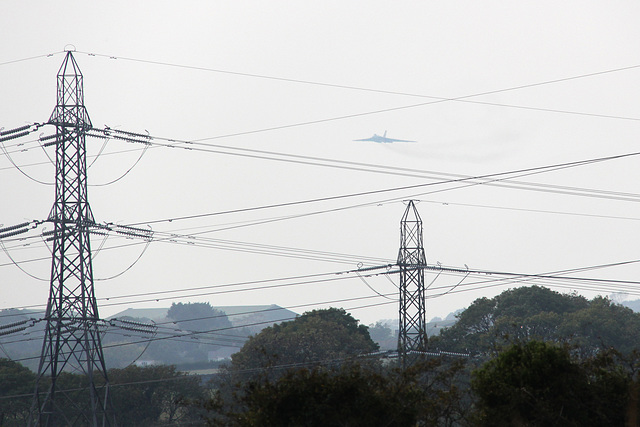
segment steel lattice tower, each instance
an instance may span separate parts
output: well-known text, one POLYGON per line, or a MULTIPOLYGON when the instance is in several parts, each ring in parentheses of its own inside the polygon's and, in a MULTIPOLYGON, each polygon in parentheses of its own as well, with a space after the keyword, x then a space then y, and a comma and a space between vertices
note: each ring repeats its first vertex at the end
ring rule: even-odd
POLYGON ((426 311, 424 277, 424 267, 427 263, 423 245, 422 222, 413 201, 409 202, 401 221, 401 239, 397 262, 400 270, 399 326, 398 351, 402 366, 404 369, 421 357, 420 353, 425 351, 427 342, 426 327, 426 311))
POLYGON ((94 288, 89 232, 89 227, 95 223, 87 198, 87 183, 85 133, 92 125, 84 105, 83 78, 71 51, 68 51, 57 76, 57 104, 48 122, 56 127, 56 157, 55 202, 48 218, 54 225, 52 262, 50 290, 45 317, 46 329, 38 371, 30 420, 30 424, 39 426, 78 425, 85 426, 116 425, 110 401, 108 381, 98 325, 100 321, 94 288), (63 371, 85 374, 79 390, 64 389, 58 382, 63 371))

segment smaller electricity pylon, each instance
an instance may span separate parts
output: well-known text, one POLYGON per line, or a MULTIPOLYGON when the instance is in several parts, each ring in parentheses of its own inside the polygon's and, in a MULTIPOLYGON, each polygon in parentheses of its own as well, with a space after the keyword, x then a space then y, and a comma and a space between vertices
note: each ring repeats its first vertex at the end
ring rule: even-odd
POLYGON ((427 341, 426 326, 426 308, 424 278, 424 269, 426 265, 426 257, 423 244, 422 221, 418 213, 413 200, 410 200, 401 221, 401 238, 397 262, 400 271, 398 353, 402 368, 405 369, 421 358, 426 350, 427 341))

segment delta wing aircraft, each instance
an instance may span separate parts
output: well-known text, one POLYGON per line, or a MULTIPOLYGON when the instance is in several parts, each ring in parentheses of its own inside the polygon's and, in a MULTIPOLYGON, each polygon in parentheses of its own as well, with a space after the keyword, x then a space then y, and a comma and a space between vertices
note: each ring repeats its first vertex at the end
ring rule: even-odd
POLYGON ((382 136, 375 134, 371 137, 366 139, 358 139, 353 141, 370 141, 380 143, 406 142, 415 142, 417 141, 405 140, 388 138, 386 137, 387 131, 385 131, 383 135, 384 136, 382 136))

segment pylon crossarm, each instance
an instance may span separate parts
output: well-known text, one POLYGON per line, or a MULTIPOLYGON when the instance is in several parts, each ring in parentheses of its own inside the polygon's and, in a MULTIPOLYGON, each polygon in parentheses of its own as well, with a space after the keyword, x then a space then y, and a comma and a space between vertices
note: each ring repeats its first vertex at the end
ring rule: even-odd
POLYGON ((20 138, 28 135, 36 131, 41 127, 45 125, 44 123, 35 123, 26 125, 11 129, 5 131, 4 128, 0 128, 0 143, 11 140, 20 138))
POLYGON ((3 239, 28 232, 29 230, 34 229, 44 222, 39 220, 33 220, 28 222, 24 222, 16 225, 0 228, 0 240, 3 239))

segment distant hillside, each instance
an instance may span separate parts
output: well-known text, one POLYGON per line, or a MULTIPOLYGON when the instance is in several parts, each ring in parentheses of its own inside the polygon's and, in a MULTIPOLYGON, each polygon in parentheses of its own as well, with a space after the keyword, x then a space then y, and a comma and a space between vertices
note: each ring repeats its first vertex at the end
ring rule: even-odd
MULTIPOLYGON (((275 323, 294 319, 298 314, 292 311, 274 304, 270 305, 227 306, 213 306, 214 309, 224 312, 233 326, 245 328, 253 334, 258 332, 266 327, 271 326, 275 323)), ((137 319, 146 319, 158 323, 170 321, 167 317, 168 308, 129 308, 108 318, 110 319, 127 317, 137 319)))
POLYGON ((636 299, 638 300, 624 301, 620 302, 620 304, 633 310, 634 312, 639 313, 640 311, 640 299, 636 299))
MULTIPOLYGON (((118 366, 133 358, 139 364, 175 364, 179 366, 193 366, 226 359, 241 348, 250 335, 254 335, 266 327, 295 318, 297 313, 276 305, 254 305, 250 306, 222 306, 210 307, 216 311, 225 313, 232 327, 223 327, 221 331, 216 326, 203 328, 196 331, 191 330, 188 322, 184 323, 168 317, 170 308, 138 309, 130 308, 110 317, 110 319, 125 319, 148 323, 152 322, 158 325, 158 334, 155 341, 146 347, 146 343, 131 344, 138 354, 130 350, 126 357, 120 352, 105 350, 106 357, 111 359, 112 366, 118 366)), ((131 341, 131 337, 112 337, 117 341, 110 342, 111 345, 131 341)))
MULTIPOLYGON (((115 325, 119 324, 115 319, 134 321, 145 323, 156 323, 158 327, 155 335, 120 329, 116 326, 109 326, 101 337, 107 365, 111 368, 124 367, 133 363, 142 365, 160 363, 182 365, 205 363, 228 357, 240 349, 249 335, 255 334, 264 328, 283 321, 294 319, 299 314, 276 305, 256 305, 254 306, 223 306, 214 308, 226 313, 233 328, 215 333, 195 333, 182 329, 171 319, 166 318, 169 308, 129 308, 106 319, 115 325)), ((42 346, 45 322, 40 320, 43 315, 42 311, 8 309, 0 311, 0 326, 21 322, 29 327, 26 330, 0 336, 0 349, 4 352, 2 356, 16 360, 33 370, 37 369, 42 346)), ((5 328, 3 332, 11 331, 15 328, 5 328)))
MULTIPOLYGON (((0 348, 2 352, 0 356, 9 358, 13 360, 20 360, 21 364, 35 371, 38 367, 44 333, 45 322, 39 321, 43 316, 45 312, 25 309, 9 309, 5 310, 0 310, 0 326, 10 325, 19 322, 28 322, 20 326, 28 326, 26 329, 9 334, 0 336, 0 348)), ((8 332, 16 329, 12 327, 8 327, 1 332, 8 332)))
POLYGON ((112 316, 108 317, 108 319, 127 317, 144 319, 148 319, 157 322, 166 319, 167 313, 169 309, 168 307, 166 308, 129 308, 112 316))

